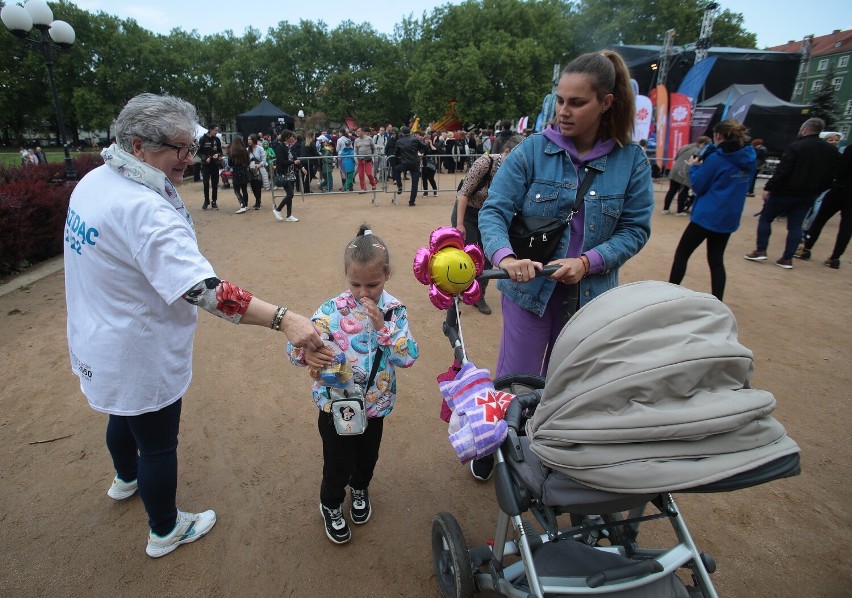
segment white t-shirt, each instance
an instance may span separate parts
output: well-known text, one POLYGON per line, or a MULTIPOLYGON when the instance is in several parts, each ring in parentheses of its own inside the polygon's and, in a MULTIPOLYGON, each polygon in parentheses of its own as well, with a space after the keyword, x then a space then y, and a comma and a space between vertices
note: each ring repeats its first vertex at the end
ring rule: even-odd
POLYGON ((85 175, 72 194, 65 226, 65 277, 68 318, 67 329, 72 371, 80 377, 82 390, 94 410, 117 415, 135 415, 161 409, 181 398, 190 384, 193 334, 197 323, 197 308, 181 298, 184 293, 201 281, 215 276, 213 268, 199 251, 195 234, 188 221, 166 199, 144 186, 126 179, 104 165, 85 175))

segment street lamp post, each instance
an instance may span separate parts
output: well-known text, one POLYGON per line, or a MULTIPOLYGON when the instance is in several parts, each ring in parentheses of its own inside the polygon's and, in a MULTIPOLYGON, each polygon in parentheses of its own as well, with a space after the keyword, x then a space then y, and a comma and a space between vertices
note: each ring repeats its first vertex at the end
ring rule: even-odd
POLYGON ((7 28, 19 39, 35 48, 46 61, 61 141, 64 148, 66 180, 73 181, 77 179, 71 158, 55 81, 53 55, 54 51, 68 49, 75 41, 75 31, 66 21, 54 20, 52 11, 44 0, 27 0, 24 5, 8 4, 0 10, 0 18, 7 28), (34 26, 39 32, 39 39, 34 39, 28 35, 34 26))

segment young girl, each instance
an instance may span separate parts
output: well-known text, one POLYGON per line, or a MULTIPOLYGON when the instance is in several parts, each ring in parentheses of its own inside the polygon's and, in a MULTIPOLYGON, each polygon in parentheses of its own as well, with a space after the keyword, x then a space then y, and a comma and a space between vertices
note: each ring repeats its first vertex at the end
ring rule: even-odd
POLYGON ((368 489, 379 454, 384 419, 393 409, 396 398, 395 367, 410 367, 418 356, 418 347, 409 330, 405 305, 383 289, 391 273, 388 251, 383 241, 364 224, 344 251, 344 268, 350 289, 322 304, 312 317, 316 327, 334 349, 304 350, 288 345, 287 350, 292 364, 309 367, 315 382, 312 388, 313 399, 319 409, 318 428, 323 443, 323 472, 320 493, 320 510, 324 520, 326 534, 333 543, 342 544, 350 541, 351 533, 342 513, 347 484, 351 491, 350 516, 353 524, 365 524, 372 515, 368 489), (363 434, 347 436, 337 434, 331 411, 329 388, 323 385, 320 370, 333 363, 336 353, 342 353, 352 373, 351 383, 357 385, 364 395, 368 424, 363 434))

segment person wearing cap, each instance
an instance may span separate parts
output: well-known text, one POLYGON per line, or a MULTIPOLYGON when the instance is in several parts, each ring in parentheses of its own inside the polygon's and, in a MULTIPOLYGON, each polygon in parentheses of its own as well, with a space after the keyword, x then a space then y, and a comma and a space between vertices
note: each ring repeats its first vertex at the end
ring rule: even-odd
POLYGON ((394 169, 394 175, 398 193, 402 194, 403 190, 402 181, 402 172, 409 172, 411 180, 411 190, 408 205, 413 208, 416 201, 420 176, 420 162, 427 149, 426 145, 416 137, 411 135, 409 127, 403 126, 401 130, 401 134, 395 145, 394 154, 398 161, 394 169))

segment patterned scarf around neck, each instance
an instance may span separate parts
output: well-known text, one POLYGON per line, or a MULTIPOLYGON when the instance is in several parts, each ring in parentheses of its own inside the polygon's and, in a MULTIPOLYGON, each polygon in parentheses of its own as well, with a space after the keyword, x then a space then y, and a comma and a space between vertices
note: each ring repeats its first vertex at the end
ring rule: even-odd
POLYGON ((194 230, 193 221, 174 185, 162 171, 140 160, 133 155, 119 148, 115 143, 101 151, 101 155, 106 164, 119 175, 132 181, 145 186, 154 191, 169 202, 189 222, 190 226, 194 230))

